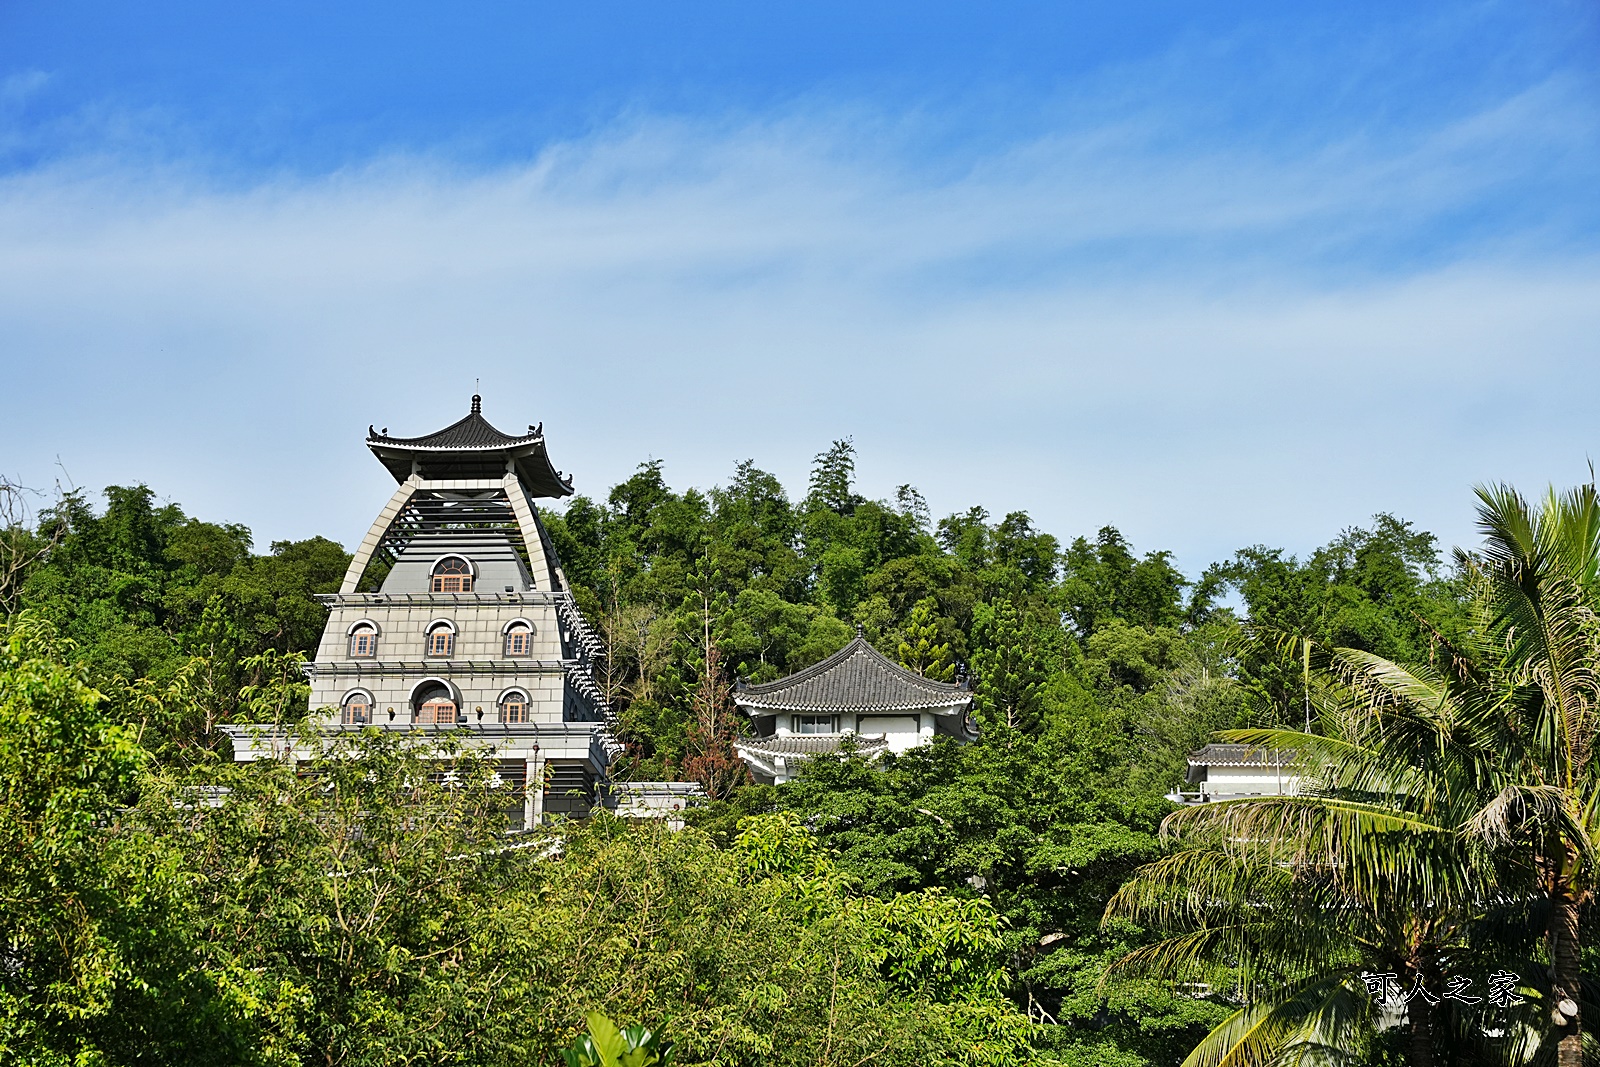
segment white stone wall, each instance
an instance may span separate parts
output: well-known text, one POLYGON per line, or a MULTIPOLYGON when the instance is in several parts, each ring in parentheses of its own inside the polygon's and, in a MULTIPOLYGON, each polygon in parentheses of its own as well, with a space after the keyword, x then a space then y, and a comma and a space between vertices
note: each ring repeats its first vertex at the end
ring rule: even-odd
POLYGON ((451 660, 504 660, 504 628, 510 622, 523 618, 533 626, 532 659, 557 660, 564 656, 555 604, 463 601, 459 602, 394 604, 339 604, 333 608, 315 659, 320 662, 417 661, 426 660, 426 637, 430 623, 443 619, 453 623, 457 631, 451 660), (352 625, 365 619, 379 627, 377 655, 356 660, 351 657, 348 633, 352 625))
MULTIPOLYGON (((920 744, 930 743, 938 730, 939 720, 946 720, 948 732, 957 733, 958 717, 951 713, 922 712, 917 714, 849 715, 832 715, 836 730, 843 732, 854 732, 868 736, 882 734, 892 750, 900 754, 920 744)), ((798 733, 798 715, 780 714, 773 717, 773 733, 777 736, 787 736, 798 733)))
POLYGON ((519 688, 529 696, 529 721, 535 723, 562 723, 565 718, 566 685, 563 674, 479 674, 451 676, 449 672, 441 671, 434 675, 319 676, 313 680, 312 707, 321 710, 323 719, 331 724, 340 722, 343 698, 353 690, 364 690, 374 698, 374 722, 380 725, 392 721, 398 724, 412 722, 412 694, 424 679, 435 677, 449 684, 459 696, 458 710, 465 712, 468 726, 478 724, 478 708, 483 710, 482 722, 488 724, 500 722, 499 697, 509 688, 519 688), (392 707, 395 717, 391 721, 388 712, 392 707))
POLYGON ((394 708, 394 723, 411 722, 411 695, 422 680, 435 677, 450 684, 459 695, 458 707, 465 711, 469 726, 478 722, 477 709, 483 708, 483 723, 499 723, 499 698, 508 688, 521 688, 529 697, 529 721, 536 723, 558 723, 588 711, 568 690, 564 672, 551 666, 566 658, 557 609, 553 603, 504 602, 491 598, 425 603, 351 603, 334 605, 317 654, 317 663, 345 667, 336 674, 318 673, 312 680, 311 706, 329 723, 338 722, 344 697, 357 688, 373 695, 375 722, 389 722, 388 709, 394 708), (449 657, 427 657, 426 636, 430 623, 443 619, 455 624, 454 649, 449 657), (504 626, 520 618, 532 626, 533 638, 530 656, 506 658, 504 626), (351 657, 349 628, 360 621, 372 621, 380 630, 375 657, 351 657), (454 671, 451 663, 495 664, 493 673, 454 671), (378 664, 407 663, 406 673, 378 672, 378 664), (349 668, 368 668, 351 674, 349 668))
POLYGON ((1198 785, 1201 792, 1208 795, 1225 797, 1255 795, 1271 796, 1294 795, 1298 792, 1298 776, 1290 769, 1286 768, 1280 772, 1270 767, 1240 767, 1212 766, 1207 768, 1207 778, 1198 785))
POLYGON ((891 751, 901 754, 925 741, 919 729, 919 720, 917 716, 862 715, 857 718, 856 731, 863 736, 884 735, 891 751))

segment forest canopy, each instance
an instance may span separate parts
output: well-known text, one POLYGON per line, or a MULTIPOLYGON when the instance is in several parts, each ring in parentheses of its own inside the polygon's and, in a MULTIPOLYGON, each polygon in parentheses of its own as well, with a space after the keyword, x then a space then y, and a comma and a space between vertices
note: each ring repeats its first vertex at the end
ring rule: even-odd
POLYGON ((621 721, 618 779, 700 781, 713 799, 680 835, 605 817, 536 830, 544 846, 503 850, 504 816, 472 751, 434 753, 458 766, 450 790, 416 770, 420 755, 375 738, 358 741, 365 773, 331 757, 312 773, 232 765, 220 724, 296 720, 308 711, 296 664, 314 650, 326 614, 313 596, 338 588, 349 554, 325 537, 256 548, 247 528, 198 520, 142 485, 66 495, 5 529, 0 559, 7 657, 0 669, 7 836, 0 851, 10 965, 0 969, 0 1050, 44 1062, 141 1062, 140 1048, 161 1048, 161 1062, 202 1062, 217 1047, 239 1062, 552 1063, 592 1008, 664 1030, 682 1063, 968 1063, 1177 1064, 1236 1008, 1227 995, 1113 966, 1156 936, 1158 924, 1136 909, 1107 917, 1107 904, 1140 868, 1171 853, 1161 830, 1190 751, 1218 730, 1282 730, 1307 720, 1313 694, 1305 646, 1424 664, 1468 626, 1469 582, 1429 534, 1390 514, 1344 529, 1307 556, 1256 544, 1189 576, 1162 549, 1133 545, 1111 524, 1061 540, 1020 511, 997 518, 978 506, 935 520, 912 485, 874 501, 856 490, 853 444, 843 439, 818 454, 802 496, 745 460, 722 486, 674 490, 655 460, 600 498, 579 496, 542 514, 574 597, 607 646, 599 682, 621 721), (813 760, 793 783, 754 785, 732 746, 747 728, 729 699, 735 680, 769 681, 829 656, 858 631, 884 654, 929 677, 971 679, 981 740, 966 746, 946 740, 871 764, 850 751, 813 760))

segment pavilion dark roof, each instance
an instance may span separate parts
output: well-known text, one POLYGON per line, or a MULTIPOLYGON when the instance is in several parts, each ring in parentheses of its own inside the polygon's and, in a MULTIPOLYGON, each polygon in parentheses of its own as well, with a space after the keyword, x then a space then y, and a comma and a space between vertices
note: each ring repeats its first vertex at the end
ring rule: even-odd
POLYGON ((969 686, 931 681, 884 657, 860 635, 834 655, 782 679, 757 685, 740 683, 734 695, 735 702, 754 715, 784 711, 869 713, 876 712, 900 712, 963 707, 972 700, 969 686))
POLYGON ((572 494, 572 482, 553 467, 547 454, 541 426, 530 425, 525 435, 508 435, 491 424, 481 415, 481 397, 474 395, 469 415, 442 429, 420 437, 394 437, 369 427, 368 446, 398 481, 405 481, 417 464, 429 479, 500 477, 509 461, 532 496, 559 497, 572 494))

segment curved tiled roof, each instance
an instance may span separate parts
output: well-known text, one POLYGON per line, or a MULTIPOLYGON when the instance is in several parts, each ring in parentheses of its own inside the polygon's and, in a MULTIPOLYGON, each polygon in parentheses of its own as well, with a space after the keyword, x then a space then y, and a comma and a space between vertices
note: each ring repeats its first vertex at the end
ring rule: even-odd
POLYGON ((1187 755, 1190 766, 1235 766, 1254 767, 1283 766, 1296 763, 1298 755, 1285 751, 1241 744, 1221 743, 1209 743, 1187 755))
POLYGON ((931 681, 884 657, 859 635, 836 654, 782 679, 757 685, 740 684, 733 697, 739 706, 757 714, 781 711, 818 711, 854 713, 932 711, 945 708, 951 714, 969 704, 972 696, 967 685, 931 681))
POLYGON ((799 756, 820 754, 838 751, 845 737, 855 737, 857 751, 864 756, 876 755, 887 749, 888 743, 885 734, 862 736, 850 734, 799 735, 790 734, 761 738, 752 738, 739 741, 736 746, 741 751, 748 751, 769 756, 799 756))
POLYGON ((542 439, 537 428, 530 426, 528 434, 520 436, 509 435, 497 429, 482 416, 479 406, 476 402, 470 414, 445 428, 421 437, 401 438, 373 432, 369 426, 369 440, 380 441, 386 445, 426 450, 483 449, 497 449, 535 443, 542 439))
POLYGON ((368 446, 400 482, 410 475, 413 462, 421 463, 430 477, 478 476, 504 470, 504 461, 511 461, 530 492, 536 496, 560 497, 572 493, 571 481, 553 467, 546 452, 542 426, 529 426, 527 435, 508 435, 490 424, 481 414, 481 396, 473 395, 470 414, 443 429, 420 437, 393 437, 369 426, 368 446))

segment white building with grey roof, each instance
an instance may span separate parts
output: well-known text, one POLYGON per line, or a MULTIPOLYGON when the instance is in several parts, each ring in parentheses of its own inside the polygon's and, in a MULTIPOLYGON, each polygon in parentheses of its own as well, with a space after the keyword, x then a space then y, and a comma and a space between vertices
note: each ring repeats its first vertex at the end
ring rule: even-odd
POLYGON ((1210 743, 1190 753, 1188 757, 1187 790, 1181 786, 1166 797, 1171 802, 1188 805, 1254 797, 1299 795, 1302 777, 1294 753, 1240 744, 1210 743))
POLYGON ((790 779, 802 763, 817 754, 837 752, 849 737, 859 753, 870 758, 886 752, 903 752, 943 734, 967 742, 978 736, 970 715, 972 692, 967 682, 946 683, 929 680, 882 655, 859 634, 836 654, 786 677, 762 684, 737 683, 733 700, 750 718, 756 735, 738 742, 738 751, 758 781, 779 784, 790 779))

